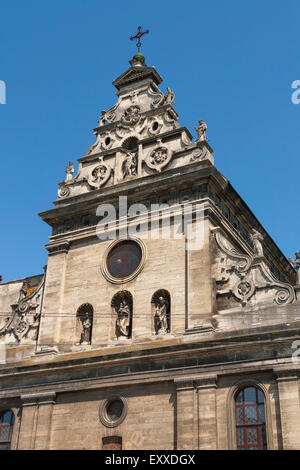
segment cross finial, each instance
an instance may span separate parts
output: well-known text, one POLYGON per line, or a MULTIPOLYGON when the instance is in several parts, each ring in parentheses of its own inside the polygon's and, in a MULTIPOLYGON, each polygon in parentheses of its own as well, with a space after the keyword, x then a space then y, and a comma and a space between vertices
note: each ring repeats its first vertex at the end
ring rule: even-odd
POLYGON ((150 32, 149 31, 149 30, 142 31, 142 27, 140 26, 139 25, 137 33, 133 36, 130 37, 130 40, 137 40, 137 44, 138 52, 140 52, 141 42, 141 40, 142 36, 150 32))

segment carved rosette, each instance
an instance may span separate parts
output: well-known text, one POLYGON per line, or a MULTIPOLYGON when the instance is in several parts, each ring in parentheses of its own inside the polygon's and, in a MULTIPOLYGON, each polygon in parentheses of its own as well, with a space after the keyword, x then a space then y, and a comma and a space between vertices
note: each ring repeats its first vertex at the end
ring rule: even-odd
POLYGON ((111 175, 111 169, 107 164, 102 161, 101 162, 101 163, 94 168, 89 176, 87 180, 89 185, 93 188, 98 189, 99 189, 106 184, 111 175))
POLYGON ((159 172, 161 172, 164 167, 166 167, 172 158, 172 152, 166 147, 162 145, 157 147, 149 153, 146 159, 146 163, 148 167, 159 172))
POLYGON ((253 283, 250 279, 248 280, 244 279, 241 281, 239 280, 237 284, 233 287, 233 293, 237 299, 242 301, 243 304, 246 304, 250 298, 251 298, 255 291, 255 287, 253 283))

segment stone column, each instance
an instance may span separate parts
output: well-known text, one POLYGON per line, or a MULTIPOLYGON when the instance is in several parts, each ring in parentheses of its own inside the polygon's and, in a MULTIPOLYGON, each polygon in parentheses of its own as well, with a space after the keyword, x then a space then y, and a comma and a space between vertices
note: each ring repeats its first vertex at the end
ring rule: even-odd
POLYGON ((217 376, 205 376, 197 379, 195 383, 197 391, 198 403, 198 448, 201 450, 217 450, 217 419, 216 396, 216 384, 217 376))
POLYGON ((56 392, 42 392, 37 394, 31 394, 21 395, 22 404, 22 415, 18 449, 29 450, 44 450, 49 449, 52 419, 53 407, 55 403, 56 392))
POLYGON ((283 450, 300 450, 300 413, 299 388, 297 370, 290 370, 274 370, 277 379, 279 399, 282 434, 283 450))
POLYGON ((177 450, 193 450, 195 447, 195 428, 194 424, 195 410, 195 398, 196 398, 193 380, 186 378, 177 378, 174 380, 176 387, 176 424, 175 422, 177 438, 177 450))

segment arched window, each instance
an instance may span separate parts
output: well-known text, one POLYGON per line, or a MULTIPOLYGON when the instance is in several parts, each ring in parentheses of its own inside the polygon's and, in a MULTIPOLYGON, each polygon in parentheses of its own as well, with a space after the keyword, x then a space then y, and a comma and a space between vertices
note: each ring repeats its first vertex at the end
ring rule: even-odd
POLYGON ((14 420, 14 415, 12 411, 8 410, 1 413, 0 414, 0 450, 10 450, 13 430, 14 420))
POLYGON ((92 335, 93 317, 93 308, 91 304, 87 303, 80 306, 77 311, 76 318, 77 318, 76 333, 77 340, 79 340, 79 344, 88 345, 86 344, 91 344, 92 335))
POLYGON ((260 389, 254 386, 250 386, 242 389, 236 394, 235 401, 236 428, 237 442, 237 450, 263 450, 267 449, 265 410, 265 400, 264 395, 260 389))

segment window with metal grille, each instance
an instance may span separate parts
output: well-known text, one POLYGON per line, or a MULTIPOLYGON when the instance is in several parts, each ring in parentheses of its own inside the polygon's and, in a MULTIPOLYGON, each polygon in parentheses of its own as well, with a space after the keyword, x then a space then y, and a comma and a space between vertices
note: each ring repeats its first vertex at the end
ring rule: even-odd
POLYGON ((13 430, 14 420, 14 415, 12 411, 5 411, 1 413, 0 414, 0 450, 10 450, 11 446, 11 442, 13 430))
POLYGON ((264 395, 261 390, 256 387, 245 387, 237 393, 235 400, 236 428, 237 436, 237 450, 263 450, 267 449, 267 447, 265 413, 265 402, 264 395))

